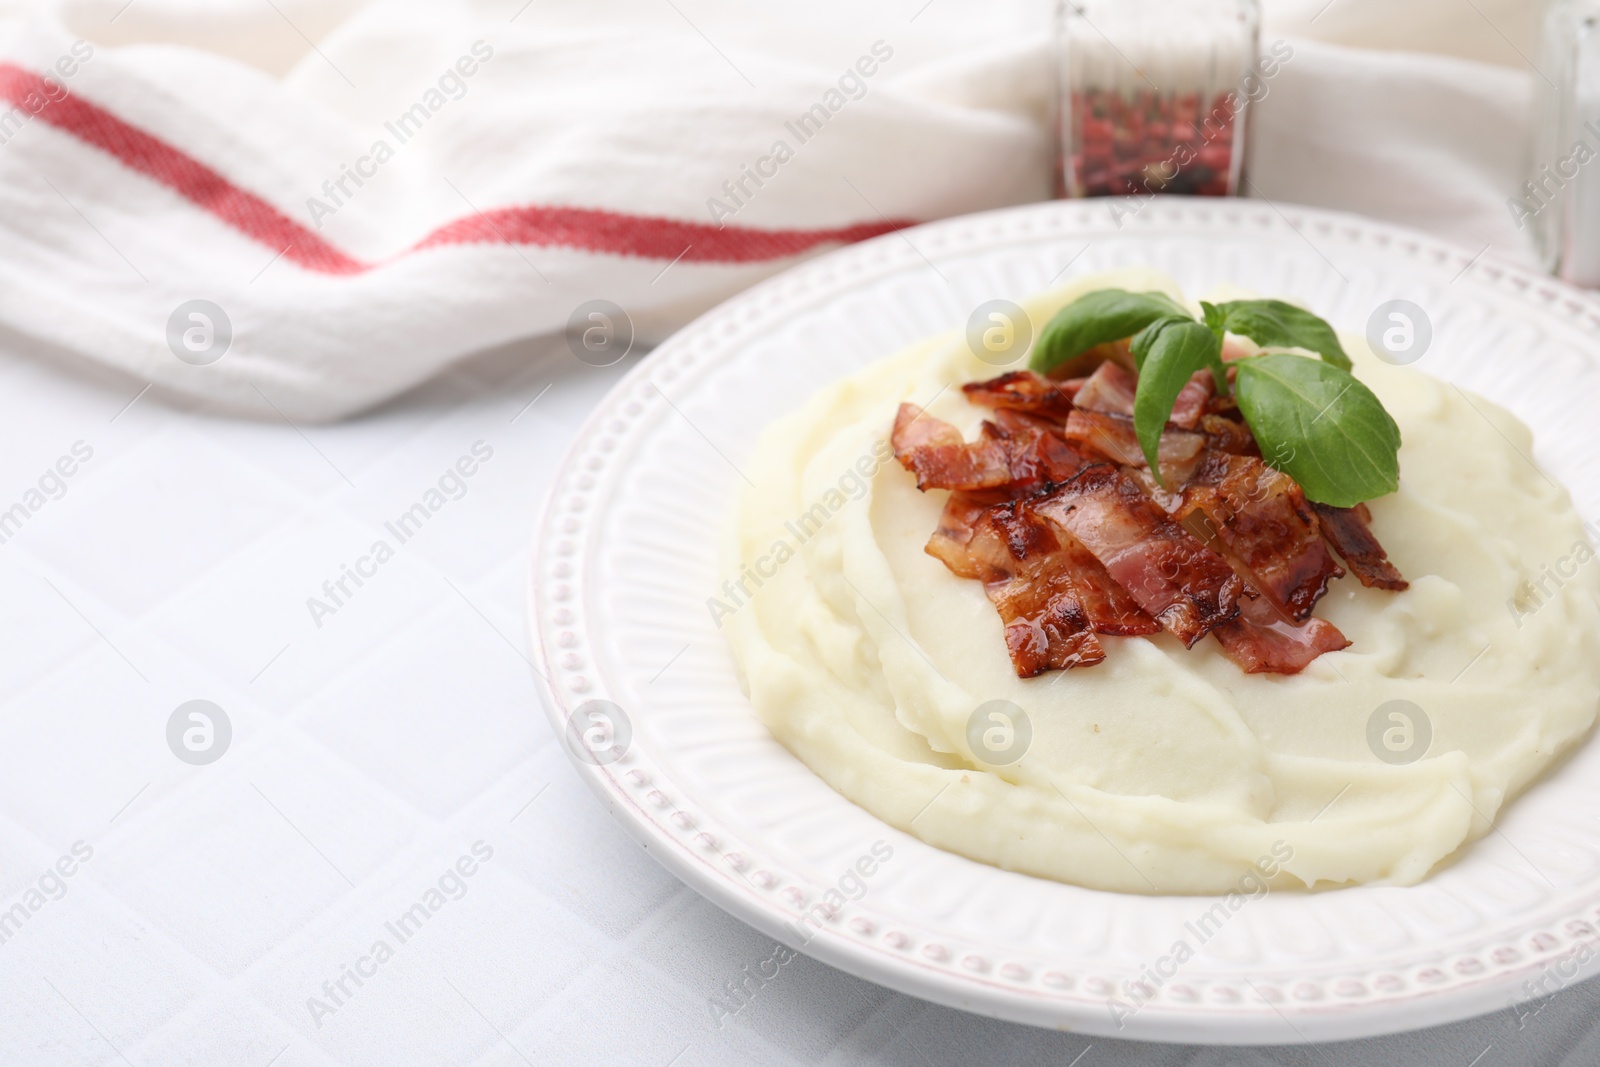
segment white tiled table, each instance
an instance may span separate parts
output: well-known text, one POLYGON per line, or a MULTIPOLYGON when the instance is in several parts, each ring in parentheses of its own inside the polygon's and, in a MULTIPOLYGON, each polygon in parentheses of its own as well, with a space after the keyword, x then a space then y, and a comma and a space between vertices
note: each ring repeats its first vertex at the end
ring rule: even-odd
POLYGON ((547 340, 488 355, 368 417, 331 427, 235 422, 192 411, 124 379, 76 377, 0 342, 0 509, 38 504, 0 548, 0 936, 0 1065, 104 1064, 275 1067, 339 1064, 975 1064, 1600 1064, 1595 984, 1562 994, 1520 1030, 1510 1013, 1418 1035, 1309 1049, 1222 1050, 1132 1044, 1038 1031, 926 1005, 797 957, 720 1027, 708 1003, 775 947, 674 881, 619 829, 577 779, 545 724, 526 654, 522 602, 528 532, 555 467, 583 415, 625 368, 592 369, 547 340), (209 766, 186 764, 167 745, 167 721, 179 704, 201 698, 222 707, 234 731, 228 749, 209 766), (480 441, 494 453, 403 545, 387 528, 480 441), (396 551, 335 604, 322 590, 382 539, 396 551), (78 441, 93 452, 56 499, 26 494, 78 441), (79 842, 93 854, 64 878, 44 875, 79 842), (438 906, 397 934, 389 927, 419 903, 438 906), (310 596, 337 609, 313 618, 310 596))

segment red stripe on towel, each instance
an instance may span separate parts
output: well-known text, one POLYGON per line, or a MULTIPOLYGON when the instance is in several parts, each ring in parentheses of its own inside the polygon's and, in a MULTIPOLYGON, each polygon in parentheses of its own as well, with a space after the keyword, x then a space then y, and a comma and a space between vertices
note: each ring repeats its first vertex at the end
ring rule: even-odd
MULTIPOLYGON (((442 246, 504 242, 637 257, 711 263, 752 263, 790 257, 826 244, 855 242, 915 224, 907 220, 884 220, 834 228, 770 230, 730 225, 722 226, 578 207, 498 207, 441 225, 401 255, 442 246)), ((335 275, 360 274, 383 264, 365 262, 345 253, 262 198, 233 184, 222 174, 175 147, 33 73, 11 64, 0 63, 0 99, 108 154, 129 168, 167 187, 230 226, 306 270, 335 275)))

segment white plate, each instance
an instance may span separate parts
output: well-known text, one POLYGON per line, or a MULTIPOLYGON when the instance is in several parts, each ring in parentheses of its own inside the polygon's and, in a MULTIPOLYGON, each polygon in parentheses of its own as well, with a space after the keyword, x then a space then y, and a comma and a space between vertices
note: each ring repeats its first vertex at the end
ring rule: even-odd
POLYGON ((895 831, 832 791, 766 733, 738 689, 730 656, 708 613, 718 539, 758 433, 823 385, 924 336, 960 327, 980 301, 1031 294, 1066 276, 1143 263, 1170 273, 1191 294, 1225 281, 1305 302, 1342 329, 1360 332, 1379 303, 1403 297, 1427 310, 1435 336, 1418 367, 1501 399, 1537 431, 1537 459, 1573 491, 1586 518, 1600 516, 1600 306, 1552 280, 1389 226, 1337 214, 1244 201, 1172 200, 1114 221, 1104 202, 1051 203, 943 221, 843 249, 793 269, 720 306, 673 337, 620 382, 579 433, 541 522, 531 575, 530 612, 536 654, 556 699, 548 709, 557 731, 567 731, 567 711, 599 698, 623 708, 631 734, 613 762, 575 761, 614 814, 677 876, 744 921, 797 948, 796 921, 879 838, 895 853, 803 951, 851 973, 933 1001, 1012 1020, 1124 1037, 1222 1043, 1280 1043, 1354 1037, 1440 1024, 1548 993, 1595 970, 1600 868, 1600 749, 1591 743, 1504 812, 1499 828, 1420 886, 1273 894, 1245 907, 1136 1013, 1114 1025, 1107 999, 1165 953, 1212 899, 1118 895, 1044 881, 975 863, 895 831))

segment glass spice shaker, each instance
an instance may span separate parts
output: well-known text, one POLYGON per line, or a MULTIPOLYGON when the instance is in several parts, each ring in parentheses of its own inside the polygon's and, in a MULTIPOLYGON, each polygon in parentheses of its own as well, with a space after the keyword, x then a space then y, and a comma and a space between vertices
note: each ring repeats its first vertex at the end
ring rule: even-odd
POLYGON ((1242 178, 1248 101, 1259 98, 1249 80, 1262 81, 1253 68, 1258 43, 1259 11, 1257 0, 1060 0, 1056 18, 1058 197, 1165 194, 1234 195, 1242 178))
POLYGON ((1546 9, 1539 66, 1543 105, 1527 179, 1507 204, 1518 229, 1530 229, 1545 267, 1567 282, 1590 288, 1600 287, 1600 166, 1591 162, 1600 156, 1600 0, 1554 0, 1546 9))

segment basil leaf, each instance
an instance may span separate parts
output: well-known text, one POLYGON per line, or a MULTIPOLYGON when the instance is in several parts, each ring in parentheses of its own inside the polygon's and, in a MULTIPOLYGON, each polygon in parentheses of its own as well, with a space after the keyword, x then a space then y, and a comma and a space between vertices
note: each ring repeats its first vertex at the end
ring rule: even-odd
POLYGON ((1400 430, 1374 394, 1347 371, 1327 362, 1286 354, 1273 354, 1237 361, 1236 391, 1240 407, 1255 436, 1267 463, 1294 478, 1311 501, 1347 508, 1398 489, 1398 450, 1401 443, 1400 430))
POLYGON ((1088 293, 1062 308, 1051 318, 1033 346, 1028 367, 1039 373, 1047 373, 1097 345, 1129 338, 1156 320, 1171 316, 1193 318, 1173 299, 1160 292, 1132 293, 1118 289, 1105 289, 1088 293))
POLYGON ((1205 321, 1221 338, 1224 331, 1246 337, 1264 347, 1281 348, 1299 348, 1316 353, 1324 360, 1346 371, 1352 368, 1351 361, 1342 348, 1335 332, 1326 321, 1310 312, 1281 300, 1243 300, 1214 305, 1202 303, 1205 321))
POLYGON ((1129 348, 1134 361, 1136 374, 1142 372, 1145 358, 1158 335, 1167 325, 1194 321, 1191 316, 1183 315, 1167 315, 1155 320, 1130 338, 1129 348))
POLYGON ((1136 434, 1157 483, 1165 486, 1159 466, 1159 444, 1178 395, 1196 371, 1210 368, 1214 374, 1224 373, 1220 357, 1221 344, 1215 333, 1205 325, 1192 319, 1169 318, 1153 324, 1138 335, 1132 347, 1140 368, 1134 406, 1134 425, 1136 434))
MULTIPOLYGON (((1192 323, 1196 321, 1187 316, 1172 316, 1156 320, 1133 337, 1130 343, 1130 352, 1134 360, 1136 373, 1142 372, 1144 360, 1160 331, 1170 324, 1192 323)), ((1220 334, 1216 334, 1218 338, 1217 346, 1218 358, 1208 364, 1212 371, 1216 394, 1222 396, 1228 395, 1230 389, 1225 366, 1220 357, 1221 345, 1220 334)))

